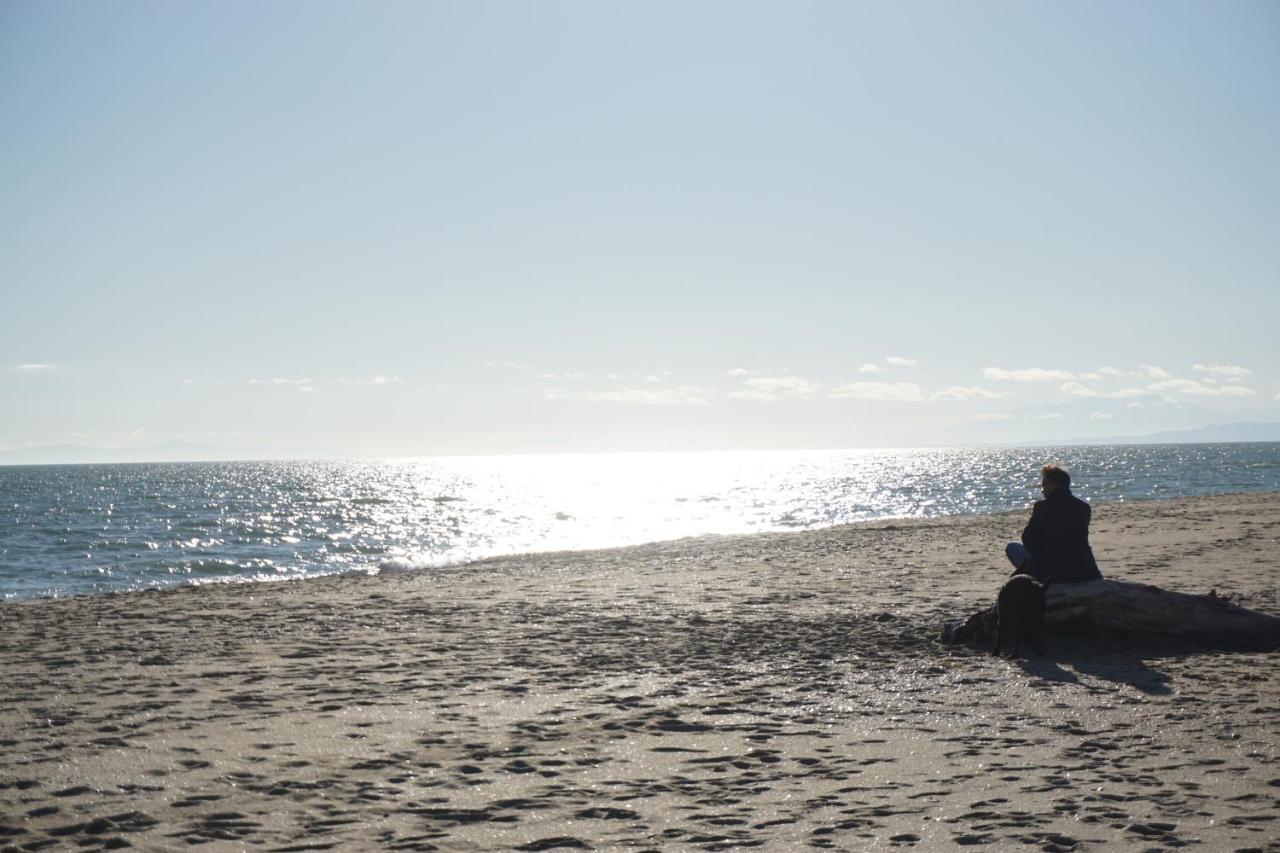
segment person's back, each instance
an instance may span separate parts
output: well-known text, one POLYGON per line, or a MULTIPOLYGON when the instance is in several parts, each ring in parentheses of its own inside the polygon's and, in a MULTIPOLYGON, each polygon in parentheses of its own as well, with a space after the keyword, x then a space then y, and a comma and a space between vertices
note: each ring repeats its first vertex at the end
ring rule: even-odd
POLYGON ((1031 517, 1022 534, 1022 548, 1013 543, 1005 550, 1018 572, 1029 574, 1042 581, 1050 578, 1059 583, 1085 582, 1102 578, 1088 541, 1088 528, 1091 517, 1091 506, 1071 493, 1069 473, 1055 465, 1046 465, 1042 470, 1042 483, 1045 499, 1035 503, 1031 517))

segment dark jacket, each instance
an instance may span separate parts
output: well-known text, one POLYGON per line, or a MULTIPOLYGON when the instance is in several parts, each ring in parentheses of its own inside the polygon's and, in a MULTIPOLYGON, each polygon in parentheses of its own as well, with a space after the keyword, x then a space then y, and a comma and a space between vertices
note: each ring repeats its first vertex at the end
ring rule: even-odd
POLYGON ((1054 582, 1082 582, 1102 578, 1088 541, 1088 528, 1091 516, 1091 505, 1075 497, 1067 488, 1060 488, 1045 499, 1037 502, 1034 506, 1031 518, 1022 534, 1022 542, 1031 554, 1030 559, 1021 570, 1042 580, 1051 577, 1054 582))

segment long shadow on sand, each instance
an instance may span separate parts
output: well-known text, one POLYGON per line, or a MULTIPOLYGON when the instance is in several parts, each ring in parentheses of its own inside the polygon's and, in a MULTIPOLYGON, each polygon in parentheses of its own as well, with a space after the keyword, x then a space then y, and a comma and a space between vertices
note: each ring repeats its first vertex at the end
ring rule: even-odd
POLYGON ((1093 637, 1060 636, 1047 638, 1047 647, 1045 656, 1023 658, 1017 662, 1027 672, 1047 680, 1077 682, 1082 675, 1131 686, 1148 695, 1166 695, 1172 692, 1170 687, 1171 677, 1151 666, 1152 661, 1183 659, 1199 655, 1266 650, 1269 646, 1244 644, 1238 640, 1203 637, 1189 638, 1152 636, 1099 638, 1093 637))
POLYGON ((1148 661, 1154 658, 1167 657, 1169 653, 1164 643, 1154 644, 1129 640, 1106 640, 1058 637, 1051 640, 1044 656, 1018 659, 1019 666, 1028 673, 1050 681, 1079 682, 1081 676, 1090 676, 1101 680, 1128 685, 1148 695, 1166 695, 1172 692, 1169 683, 1169 676, 1151 667, 1148 661))

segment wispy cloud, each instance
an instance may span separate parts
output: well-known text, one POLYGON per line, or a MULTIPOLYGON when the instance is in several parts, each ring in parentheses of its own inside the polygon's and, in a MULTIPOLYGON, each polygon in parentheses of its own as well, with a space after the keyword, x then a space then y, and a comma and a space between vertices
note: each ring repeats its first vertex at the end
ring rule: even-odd
POLYGON ((253 385, 262 385, 288 387, 293 387, 302 392, 314 392, 316 389, 314 384, 310 378, 293 379, 281 378, 263 379, 251 378, 248 384, 253 385))
POLYGON ((55 368, 56 365, 44 363, 24 363, 12 366, 12 370, 23 372, 29 372, 51 370, 55 368))
POLYGON ((325 384, 350 385, 370 385, 381 386, 405 384, 406 380, 397 375, 391 375, 377 374, 373 376, 353 379, 344 377, 325 384))
POLYGON ((775 401, 787 398, 798 399, 808 399, 819 393, 821 386, 804 378, 792 376, 783 376, 779 377, 752 377, 743 382, 746 387, 729 393, 729 398, 764 401, 775 401))
POLYGON ((145 426, 141 426, 131 430, 112 433, 110 437, 112 441, 121 441, 133 443, 149 441, 151 438, 149 427, 145 426))
POLYGON ((999 381, 1038 382, 1068 382, 1078 379, 1077 375, 1069 371, 1046 369, 1035 367, 1015 369, 1008 369, 997 367, 987 367, 982 370, 982 374, 988 379, 999 381))
POLYGON ((1132 387, 1109 391, 1101 391, 1077 381, 1064 382, 1060 390, 1069 396, 1084 398, 1117 399, 1127 399, 1149 395, 1154 392, 1148 389, 1132 387))
POLYGON ((873 374, 886 372, 886 369, 875 363, 865 363, 858 368, 858 373, 864 373, 873 374))
POLYGON ((1154 379, 1158 380, 1171 378, 1171 374, 1162 368, 1148 365, 1141 365, 1139 370, 1132 375, 1144 378, 1154 379))
POLYGON ((1089 418, 1092 420, 1108 420, 1114 417, 1114 413, 1100 412, 1096 411, 1089 414, 1089 418))
POLYGON ((654 388, 624 389, 608 391, 583 391, 561 388, 549 388, 544 390, 544 397, 553 400, 580 400, 592 402, 666 406, 705 406, 710 405, 701 389, 691 386, 679 386, 667 388, 654 388))
POLYGON ((929 398, 917 383, 903 382, 892 383, 888 382, 861 381, 831 387, 828 393, 828 397, 903 402, 924 402, 929 398))
POLYGON ((1199 372, 1208 373, 1218 377, 1239 379, 1245 377, 1250 376, 1252 372, 1243 366, 1223 365, 1214 364, 1212 365, 1203 365, 1198 363, 1193 365, 1193 370, 1199 372))
MULTIPOLYGON (((798 376, 762 376, 745 379, 740 387, 727 395, 734 399, 773 402, 784 400, 806 400, 821 396, 831 399, 855 399, 895 402, 959 401, 999 399, 1011 396, 1008 392, 999 392, 976 386, 953 385, 930 393, 915 382, 896 382, 865 380, 833 385, 827 385, 798 376)), ((881 372, 881 368, 872 365, 876 370, 863 372, 881 372)))
POLYGON ((906 367, 915 366, 919 363, 917 359, 907 357, 895 356, 888 356, 884 359, 886 363, 895 366, 906 367))
POLYGON ((744 377, 754 375, 755 372, 739 367, 726 371, 726 375, 734 377, 744 377))
POLYGON ((1171 378, 1149 385, 1150 389, 1155 392, 1175 391, 1183 394, 1197 396, 1222 396, 1251 397, 1256 396, 1256 392, 1249 388, 1238 385, 1211 386, 1194 379, 1179 379, 1171 378))
MULTIPOLYGON (((1142 387, 1131 387, 1105 391, 1078 381, 1064 382, 1060 388, 1063 393, 1072 397, 1120 400, 1157 395, 1180 394, 1193 396, 1256 397, 1256 391, 1238 384, 1222 384, 1220 380, 1209 378, 1203 381, 1195 379, 1173 377, 1158 368, 1153 368, 1165 376, 1142 387)), ((1156 374, 1145 372, 1149 369, 1144 366, 1143 371, 1136 374, 1156 379, 1156 374)))
POLYGON ((964 386, 954 385, 945 389, 935 392, 930 395, 932 399, 943 400, 999 399, 1011 396, 1008 392, 996 392, 976 386, 964 386))

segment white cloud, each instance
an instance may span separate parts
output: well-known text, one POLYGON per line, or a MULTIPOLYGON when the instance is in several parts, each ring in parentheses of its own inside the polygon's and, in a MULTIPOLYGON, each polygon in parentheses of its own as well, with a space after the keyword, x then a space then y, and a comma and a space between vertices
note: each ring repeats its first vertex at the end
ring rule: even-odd
POLYGON ((385 385, 392 384, 401 384, 405 381, 399 376, 389 376, 377 375, 368 379, 361 379, 357 380, 357 384, 385 385))
POLYGON ((832 387, 828 393, 828 397, 907 402, 924 402, 927 398, 920 386, 914 383, 900 382, 896 383, 863 381, 832 387))
POLYGON ((858 368, 858 373, 879 373, 886 372, 885 369, 874 363, 865 363, 858 368))
POLYGON ((111 440, 116 441, 137 442, 150 440, 150 436, 149 427, 143 426, 127 431, 121 431, 111 434, 111 440))
POLYGON ((943 390, 935 392, 931 395, 931 399, 950 400, 993 399, 1001 399, 1011 395, 1007 392, 995 392, 976 386, 963 386, 953 385, 943 390))
POLYGON ((1098 412, 1090 412, 1089 418, 1092 420, 1107 420, 1114 417, 1114 413, 1098 412))
POLYGON ((1010 370, 996 367, 989 367, 982 370, 983 375, 988 379, 1000 381, 1036 382, 1045 381, 1068 382, 1077 379, 1076 375, 1068 371, 1058 370, 1049 370, 1035 367, 1010 370))
POLYGON ((886 363, 895 366, 907 366, 905 367, 915 366, 919 363, 917 359, 897 356, 889 356, 884 359, 886 363))
POLYGON ((800 377, 785 376, 781 377, 756 377, 745 380, 745 388, 731 392, 728 396, 737 399, 772 401, 788 398, 807 399, 817 394, 822 389, 820 385, 800 377))
POLYGON ((1061 387, 1061 391, 1069 396, 1086 397, 1097 397, 1101 396, 1100 392, 1077 381, 1065 382, 1061 387))
POLYGON ((1099 391, 1080 382, 1073 381, 1064 383, 1060 390, 1069 396, 1085 398, 1120 399, 1128 399, 1152 394, 1151 390, 1140 388, 1127 388, 1106 392, 1099 391))
POLYGON ((560 388, 547 389, 544 394, 547 399, 556 400, 581 400, 597 402, 669 406, 685 405, 690 406, 705 406, 709 405, 700 389, 689 385, 669 388, 657 389, 626 389, 614 391, 577 391, 560 388))
POLYGON ((725 375, 736 377, 743 377, 753 375, 753 372, 741 367, 727 370, 725 375))
POLYGON ((661 376, 653 375, 647 375, 642 377, 642 381, 655 384, 664 382, 664 380, 661 376))
POLYGON ((1122 371, 1106 366, 1104 366, 1099 368, 1096 372, 1102 376, 1113 378, 1120 377, 1124 375, 1122 371))
POLYGON ((1056 413, 1050 413, 1032 416, 1037 420, 1052 420, 1061 419, 1064 415, 1054 412, 1056 413))
POLYGON ((1248 388, 1237 385, 1217 386, 1212 386, 1193 379, 1177 379, 1171 378, 1153 384, 1148 387, 1155 392, 1174 391, 1184 394, 1198 396, 1226 396, 1249 397, 1256 396, 1256 392, 1248 388))
POLYGON ((185 386, 189 386, 194 384, 194 380, 187 378, 182 379, 180 384, 185 386))
POLYGON ((576 381, 585 378, 586 374, 581 372, 576 372, 572 373, 543 373, 537 377, 542 380, 559 380, 576 381))
POLYGON ((1140 370, 1135 372, 1133 375, 1138 377, 1161 380, 1171 378, 1171 374, 1159 367, 1145 365, 1141 365, 1140 370))
POLYGON ((309 378, 293 379, 282 378, 262 379, 252 378, 248 381, 250 385, 301 386, 308 386, 313 383, 309 378))
POLYGON ((1237 380, 1251 375, 1251 370, 1240 366, 1226 365, 1203 365, 1198 363, 1193 366, 1193 370, 1213 374, 1219 377, 1225 377, 1237 380))
POLYGON ((13 366, 12 370, 25 372, 32 371, 53 370, 55 365, 43 363, 24 363, 13 366))

